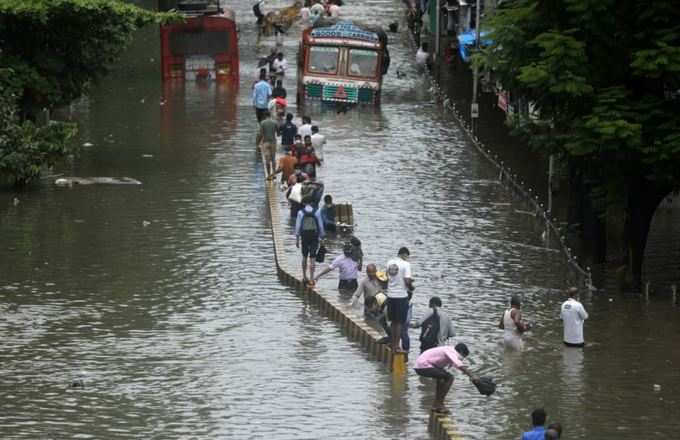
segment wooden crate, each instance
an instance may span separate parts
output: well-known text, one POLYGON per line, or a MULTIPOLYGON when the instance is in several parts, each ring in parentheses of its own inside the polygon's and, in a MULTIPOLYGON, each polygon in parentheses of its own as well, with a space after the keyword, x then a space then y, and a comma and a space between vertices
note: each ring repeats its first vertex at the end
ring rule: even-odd
POLYGON ((353 231, 355 222, 354 224, 353 208, 351 203, 347 202, 343 203, 335 203, 336 211, 336 220, 337 226, 339 231, 353 231))

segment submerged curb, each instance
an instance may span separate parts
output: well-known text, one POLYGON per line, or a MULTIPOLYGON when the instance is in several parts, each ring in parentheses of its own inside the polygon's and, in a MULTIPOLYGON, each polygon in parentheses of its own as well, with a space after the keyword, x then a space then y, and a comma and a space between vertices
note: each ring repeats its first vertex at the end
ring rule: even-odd
POLYGON ((389 367, 400 358, 403 363, 403 356, 398 356, 393 359, 392 352, 386 345, 377 343, 381 336, 377 331, 362 321, 353 311, 350 307, 335 300, 322 295, 318 289, 304 285, 301 279, 295 276, 287 261, 283 241, 284 232, 281 225, 276 184, 268 180, 265 184, 273 238, 275 259, 279 278, 286 284, 295 288, 297 293, 314 305, 326 316, 340 325, 348 339, 359 342, 364 349, 378 360, 389 367))
MULTIPOLYGON (((265 180, 265 190, 267 198, 267 205, 270 218, 276 266, 279 279, 287 285, 293 287, 299 295, 317 307, 322 314, 339 324, 345 334, 349 340, 358 342, 373 358, 389 368, 393 375, 405 375, 407 371, 406 364, 406 358, 404 354, 393 354, 387 345, 378 343, 381 338, 381 334, 364 322, 362 317, 357 316, 350 306, 343 304, 327 295, 323 295, 318 289, 304 285, 301 279, 293 275, 293 271, 289 266, 286 255, 283 239, 285 235, 282 225, 278 203, 279 198, 276 181, 265 180)), ((444 414, 430 413, 428 429, 433 439, 438 440, 463 440, 450 417, 444 414)), ((263 157, 262 164, 266 163, 263 157)))

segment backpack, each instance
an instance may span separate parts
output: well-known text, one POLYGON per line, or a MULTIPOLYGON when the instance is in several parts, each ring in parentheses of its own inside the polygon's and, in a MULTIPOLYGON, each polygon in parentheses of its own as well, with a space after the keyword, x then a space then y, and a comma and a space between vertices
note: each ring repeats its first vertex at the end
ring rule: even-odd
POLYGON ((431 348, 437 347, 439 344, 439 340, 440 320, 436 309, 433 309, 433 313, 422 323, 420 339, 421 345, 420 347, 421 353, 431 348))
POLYGON ((304 241, 310 241, 318 239, 319 229, 316 216, 314 212, 309 213, 304 211, 301 227, 301 236, 304 241))
POLYGON ((315 190, 315 185, 306 182, 302 184, 301 194, 301 198, 304 203, 313 203, 314 199, 313 195, 315 190))

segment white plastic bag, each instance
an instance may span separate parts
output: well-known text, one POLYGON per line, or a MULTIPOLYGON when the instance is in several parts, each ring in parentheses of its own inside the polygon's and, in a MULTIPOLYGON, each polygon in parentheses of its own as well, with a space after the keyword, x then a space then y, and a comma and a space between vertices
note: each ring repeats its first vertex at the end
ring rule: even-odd
POLYGON ((300 183, 296 183, 291 189, 289 194, 288 199, 297 203, 302 203, 302 184, 300 183))

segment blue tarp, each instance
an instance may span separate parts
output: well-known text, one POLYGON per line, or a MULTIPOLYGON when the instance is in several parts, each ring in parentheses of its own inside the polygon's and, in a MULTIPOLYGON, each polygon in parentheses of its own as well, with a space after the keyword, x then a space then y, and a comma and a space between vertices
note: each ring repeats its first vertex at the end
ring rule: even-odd
MULTIPOLYGON (((475 47, 476 33, 475 29, 471 29, 458 35, 459 50, 461 58, 464 62, 469 62, 471 55, 471 50, 475 47)), ((489 39, 484 37, 489 33, 484 31, 480 33, 481 40, 480 45, 483 46, 489 45, 493 42, 489 39)))

